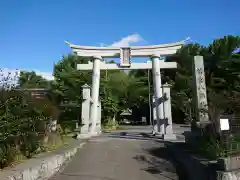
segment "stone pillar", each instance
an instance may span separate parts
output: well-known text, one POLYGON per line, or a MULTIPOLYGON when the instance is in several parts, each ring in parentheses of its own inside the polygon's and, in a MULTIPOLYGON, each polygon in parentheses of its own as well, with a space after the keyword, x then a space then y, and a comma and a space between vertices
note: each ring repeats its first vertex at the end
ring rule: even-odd
POLYGON ((209 117, 207 111, 208 110, 207 99, 206 87, 205 78, 204 65, 203 56, 195 56, 194 59, 194 63, 193 67, 195 86, 195 96, 194 100, 196 105, 195 111, 196 113, 196 117, 198 122, 203 125, 208 123, 209 121, 209 117))
POLYGON ((81 124, 80 135, 79 133, 78 138, 82 138, 89 137, 89 125, 90 121, 89 117, 90 111, 90 86, 86 84, 85 83, 82 87, 82 96, 83 100, 82 103, 81 120, 81 124))
POLYGON ((94 57, 93 67, 92 84, 92 91, 91 98, 92 102, 91 109, 91 115, 90 117, 92 125, 91 126, 90 131, 91 135, 97 135, 96 131, 96 127, 98 112, 98 104, 99 96, 100 78, 100 61, 103 59, 100 57, 94 57))
MULTIPOLYGON (((155 101, 156 103, 156 99, 153 95, 152 100, 152 106, 153 118, 152 116, 153 120, 153 134, 162 134, 159 130, 160 125, 161 127, 161 122, 157 120, 157 107, 155 101)), ((161 90, 162 92, 162 87, 161 90)), ((164 113, 164 110, 163 111, 164 113)))
POLYGON ((101 102, 99 99, 98 106, 98 114, 97 119, 96 130, 97 134, 101 134, 101 102))
POLYGON ((154 90, 155 104, 154 102, 153 106, 156 106, 156 118, 158 129, 157 127, 157 132, 155 131, 154 133, 161 135, 162 135, 165 133, 164 120, 163 107, 162 98, 161 81, 160 65, 159 64, 160 57, 156 55, 154 55, 151 57, 152 61, 152 66, 153 80, 154 90))
POLYGON ((152 119, 153 125, 153 133, 158 132, 157 121, 157 116, 156 112, 157 114, 155 103, 155 98, 153 95, 152 100, 152 110, 153 114, 152 118, 154 119, 152 119))
POLYGON ((171 96, 170 91, 171 85, 170 85, 166 83, 162 86, 163 96, 164 97, 166 98, 164 102, 164 109, 165 125, 165 133, 163 137, 164 140, 175 140, 177 139, 175 134, 173 133, 172 120, 171 102, 171 96))

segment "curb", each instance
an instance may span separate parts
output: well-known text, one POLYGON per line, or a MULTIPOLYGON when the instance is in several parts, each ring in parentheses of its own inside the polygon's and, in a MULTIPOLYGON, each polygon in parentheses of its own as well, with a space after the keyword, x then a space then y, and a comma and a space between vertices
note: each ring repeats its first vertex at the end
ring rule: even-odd
POLYGON ((86 142, 84 141, 79 144, 79 142, 67 148, 61 148, 55 152, 44 153, 43 155, 40 155, 35 158, 30 159, 23 163, 16 166, 17 167, 7 169, 0 172, 0 179, 3 180, 45 180, 50 178, 61 169, 62 166, 66 163, 76 154, 78 149, 82 147, 86 142))

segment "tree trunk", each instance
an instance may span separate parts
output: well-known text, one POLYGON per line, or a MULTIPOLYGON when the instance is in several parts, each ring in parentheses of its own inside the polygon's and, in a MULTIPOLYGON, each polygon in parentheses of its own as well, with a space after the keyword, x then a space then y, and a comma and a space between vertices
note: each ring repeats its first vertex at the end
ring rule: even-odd
POLYGON ((209 104, 209 117, 213 125, 213 133, 216 135, 220 135, 221 132, 220 127, 220 116, 222 111, 217 107, 214 105, 209 104))

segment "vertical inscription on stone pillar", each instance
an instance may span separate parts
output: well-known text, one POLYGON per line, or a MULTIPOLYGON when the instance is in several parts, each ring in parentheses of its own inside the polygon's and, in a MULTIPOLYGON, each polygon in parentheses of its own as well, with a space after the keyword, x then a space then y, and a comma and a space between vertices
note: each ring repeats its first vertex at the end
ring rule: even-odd
POLYGON ((87 134, 89 129, 89 121, 90 121, 89 117, 90 113, 90 86, 86 84, 85 83, 82 87, 82 94, 83 100, 82 104, 81 121, 82 124, 81 129, 81 134, 87 134))
POLYGON ((195 90, 196 112, 197 121, 204 122, 209 120, 208 114, 207 111, 208 108, 207 101, 206 86, 205 79, 204 64, 203 57, 201 56, 195 56, 194 59, 194 69, 195 90))
POLYGON ((99 135, 101 132, 101 102, 99 99, 98 104, 98 114, 96 126, 96 130, 99 135))
POLYGON ((156 99, 153 95, 152 99, 152 103, 153 117, 153 130, 155 133, 158 132, 157 119, 157 110, 156 103, 156 99))
POLYGON ((171 85, 166 83, 162 87, 163 93, 163 97, 165 97, 166 98, 164 102, 164 114, 166 122, 165 123, 166 130, 165 131, 166 134, 171 134, 173 133, 172 126, 172 117, 171 102, 171 98, 170 91, 171 85))

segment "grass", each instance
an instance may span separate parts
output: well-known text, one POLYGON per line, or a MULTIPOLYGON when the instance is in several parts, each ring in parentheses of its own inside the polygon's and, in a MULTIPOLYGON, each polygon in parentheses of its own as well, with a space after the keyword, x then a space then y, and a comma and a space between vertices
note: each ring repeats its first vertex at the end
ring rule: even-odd
MULTIPOLYGON (((71 138, 67 136, 61 136, 63 137, 58 136, 58 138, 53 141, 48 142, 47 144, 41 147, 38 153, 35 154, 40 154, 46 152, 53 152, 62 147, 68 147, 69 143, 69 141, 73 138, 71 138)), ((22 152, 18 151, 16 152, 15 153, 14 158, 12 163, 10 163, 8 167, 13 167, 31 158, 26 158, 28 157, 24 156, 22 152)))
POLYGON ((11 163, 11 166, 22 163, 23 162, 28 159, 20 152, 17 152, 14 158, 13 163, 11 163))
POLYGON ((110 126, 104 127, 103 125, 102 130, 104 132, 111 132, 119 130, 124 130, 125 128, 121 126, 113 127, 108 127, 110 126))
POLYGON ((68 147, 69 141, 73 138, 68 137, 70 136, 65 135, 58 139, 54 139, 56 140, 50 142, 45 145, 44 146, 44 152, 51 152, 57 150, 59 148, 64 147, 68 147))

